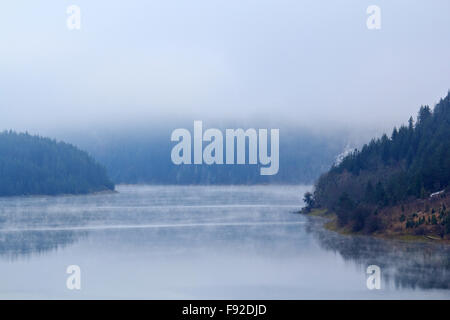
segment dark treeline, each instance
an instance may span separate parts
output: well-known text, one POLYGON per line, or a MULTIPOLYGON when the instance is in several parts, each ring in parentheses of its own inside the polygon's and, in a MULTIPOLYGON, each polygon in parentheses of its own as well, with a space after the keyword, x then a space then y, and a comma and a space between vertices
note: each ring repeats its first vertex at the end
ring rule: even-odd
POLYGON ((72 145, 42 137, 29 135, 28 133, 16 133, 12 131, 5 131, 0 134, 0 196, 27 195, 43 194, 47 195, 66 194, 80 194, 114 189, 114 185, 107 176, 104 168, 93 160, 87 153, 78 149, 72 145))
POLYGON ((308 193, 305 198, 309 207, 318 207, 327 208, 335 212, 338 216, 338 221, 342 226, 351 222, 356 230, 365 229, 369 232, 374 231, 380 226, 376 217, 377 210, 389 206, 394 206, 410 200, 429 197, 431 193, 448 188, 450 179, 450 93, 431 110, 429 106, 422 106, 419 111, 416 122, 411 117, 407 125, 403 125, 399 128, 394 128, 390 137, 384 135, 378 139, 373 139, 370 143, 363 146, 361 150, 356 150, 344 158, 341 163, 332 167, 330 171, 322 175, 316 184, 314 195, 308 193))

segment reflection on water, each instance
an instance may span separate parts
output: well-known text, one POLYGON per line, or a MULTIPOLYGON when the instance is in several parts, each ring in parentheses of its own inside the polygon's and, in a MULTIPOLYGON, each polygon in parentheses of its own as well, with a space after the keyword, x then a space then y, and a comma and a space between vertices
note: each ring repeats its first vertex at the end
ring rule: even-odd
POLYGON ((323 219, 311 218, 306 230, 313 235, 319 242, 322 248, 338 253, 346 260, 354 262, 362 266, 377 265, 383 270, 383 279, 387 285, 393 285, 397 288, 450 289, 450 246, 436 243, 422 242, 415 242, 392 240, 376 239, 372 237, 360 236, 343 236, 323 229, 323 219))
POLYGON ((304 186, 119 186, 119 193, 83 196, 0 198, 0 298, 131 298, 254 299, 365 298, 369 299, 392 298, 450 298, 450 247, 427 243, 411 243, 353 236, 344 236, 325 230, 322 226, 323 220, 292 213, 301 206, 301 195, 309 188, 304 186), (80 265, 83 277, 82 291, 74 292, 66 289, 66 267, 72 264, 80 265), (383 283, 382 290, 368 290, 366 286, 366 267, 373 264, 381 266, 383 283))
POLYGON ((16 260, 24 256, 26 257, 35 254, 42 254, 48 251, 55 250, 65 247, 72 244, 79 239, 88 235, 84 232, 58 231, 45 232, 35 231, 27 231, 25 232, 0 232, 0 257, 3 259, 16 260))

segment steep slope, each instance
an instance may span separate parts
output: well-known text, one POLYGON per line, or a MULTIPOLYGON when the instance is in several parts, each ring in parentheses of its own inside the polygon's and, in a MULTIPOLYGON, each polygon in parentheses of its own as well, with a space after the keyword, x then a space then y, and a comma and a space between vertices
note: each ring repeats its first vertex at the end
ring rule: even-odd
POLYGON ((441 227, 432 229, 443 237, 446 232, 450 232, 448 214, 445 206, 448 202, 448 191, 450 179, 450 91, 449 94, 436 105, 433 111, 427 106, 422 106, 419 111, 416 123, 410 118, 408 126, 402 126, 394 129, 390 137, 384 135, 379 139, 374 139, 360 150, 356 150, 344 158, 342 162, 320 177, 316 184, 313 197, 309 197, 309 207, 317 207, 326 208, 336 213, 340 226, 350 226, 355 231, 373 232, 386 229, 389 223, 389 212, 400 212, 400 224, 397 228, 409 229, 414 221, 414 226, 426 228, 427 224, 441 227), (427 215, 427 210, 436 214, 432 224, 432 217, 427 215), (430 199, 431 193, 445 190, 439 194, 435 195, 430 199), (404 207, 410 208, 415 212, 406 212, 404 207), (409 205, 422 203, 421 206, 409 205), (442 199, 436 202, 436 198, 442 199))

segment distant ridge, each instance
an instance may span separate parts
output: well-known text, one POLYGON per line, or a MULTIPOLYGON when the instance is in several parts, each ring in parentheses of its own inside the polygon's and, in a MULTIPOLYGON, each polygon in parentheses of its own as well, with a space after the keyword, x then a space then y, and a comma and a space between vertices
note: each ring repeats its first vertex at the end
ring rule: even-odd
MULTIPOLYGON (((177 123, 173 125, 167 125, 151 129, 140 129, 94 135, 75 134, 66 138, 91 154, 106 167, 109 176, 114 183, 139 184, 213 185, 221 185, 284 184, 312 184, 321 174, 327 170, 344 147, 347 139, 337 134, 332 136, 318 134, 302 128, 278 127, 280 131, 280 158, 279 171, 276 175, 268 176, 260 176, 260 165, 248 165, 248 153, 245 165, 174 165, 171 159, 171 150, 176 143, 170 141, 171 134, 174 128, 189 128, 193 123, 177 123)), ((215 127, 223 131, 227 128, 247 128, 256 126, 233 124, 221 126, 207 123, 207 127, 215 127)))

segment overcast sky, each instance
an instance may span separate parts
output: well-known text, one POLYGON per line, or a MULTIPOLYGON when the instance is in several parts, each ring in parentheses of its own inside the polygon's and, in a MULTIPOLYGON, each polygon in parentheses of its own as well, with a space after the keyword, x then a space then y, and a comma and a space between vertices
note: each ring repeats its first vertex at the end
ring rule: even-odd
POLYGON ((406 121, 423 104, 433 105, 450 90, 450 0, 421 1, 375 0, 368 1, 232 0, 126 0, 51 0, 34 1, 14 0, 0 4, 0 129, 41 131, 117 125, 133 125, 138 122, 164 122, 176 117, 189 120, 222 119, 263 119, 328 129, 336 127, 361 128, 387 128, 406 121), (74 3, 81 8, 81 30, 68 31, 66 8, 74 3), (381 30, 368 30, 366 8, 373 3, 381 7, 381 30))

